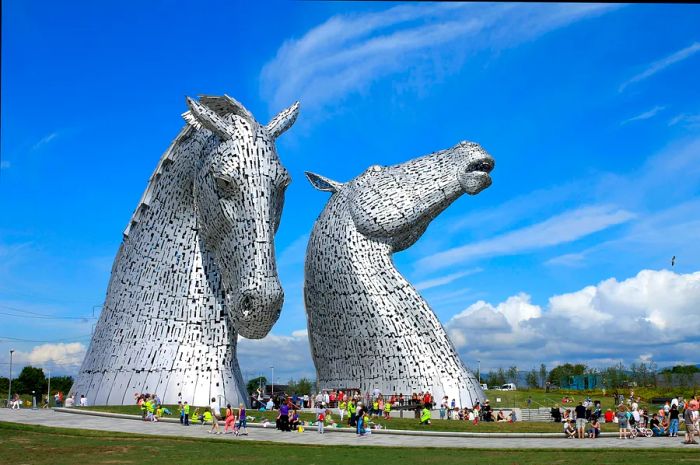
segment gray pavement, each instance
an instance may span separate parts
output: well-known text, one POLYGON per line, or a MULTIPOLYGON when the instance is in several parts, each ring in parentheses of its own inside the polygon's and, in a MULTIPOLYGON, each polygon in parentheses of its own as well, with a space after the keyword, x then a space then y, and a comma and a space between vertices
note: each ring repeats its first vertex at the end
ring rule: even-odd
POLYGON ((224 441, 266 441, 310 445, 327 445, 411 447, 437 447, 503 449, 533 449, 544 448, 567 449, 613 448, 628 449, 653 449, 684 448, 700 450, 700 446, 682 444, 683 438, 640 438, 632 440, 622 440, 615 438, 601 438, 593 440, 580 440, 545 437, 521 437, 517 438, 487 437, 412 436, 400 434, 382 433, 360 438, 350 433, 341 434, 337 432, 321 434, 309 429, 302 433, 294 432, 283 433, 272 428, 249 428, 249 436, 216 435, 208 434, 209 426, 193 425, 185 428, 178 423, 166 422, 154 423, 120 417, 109 417, 61 412, 43 409, 36 410, 26 409, 18 410, 0 409, 0 421, 47 426, 130 433, 141 435, 156 435, 195 438, 214 438, 224 441))

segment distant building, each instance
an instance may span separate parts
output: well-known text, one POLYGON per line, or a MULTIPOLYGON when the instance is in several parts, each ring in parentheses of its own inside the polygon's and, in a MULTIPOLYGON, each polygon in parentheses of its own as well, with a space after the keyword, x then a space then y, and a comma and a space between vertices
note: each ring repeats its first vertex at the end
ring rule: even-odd
POLYGON ((585 374, 581 375, 575 375, 560 379, 560 388, 567 390, 591 390, 605 387, 603 383, 603 377, 599 374, 585 374))

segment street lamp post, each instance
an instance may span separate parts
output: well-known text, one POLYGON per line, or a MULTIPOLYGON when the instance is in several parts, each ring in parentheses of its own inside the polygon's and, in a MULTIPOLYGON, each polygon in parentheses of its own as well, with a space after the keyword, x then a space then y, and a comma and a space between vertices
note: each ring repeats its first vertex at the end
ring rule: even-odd
POLYGON ((7 401, 9 402, 12 398, 12 354, 16 353, 15 352, 15 349, 10 349, 10 379, 7 385, 7 401))
POLYGON ((47 399, 47 408, 50 408, 50 402, 51 398, 50 393, 50 389, 51 375, 50 370, 47 370, 48 374, 48 380, 47 399))
POLYGON ((13 357, 14 349, 10 349, 10 371, 9 375, 8 392, 8 403, 11 399, 11 393, 12 373, 12 369, 13 357))
POLYGON ((481 386, 480 371, 480 360, 478 360, 478 381, 481 386))
POLYGON ((274 398, 273 400, 274 394, 274 366, 270 366, 271 370, 271 400, 272 398, 274 403, 274 398))

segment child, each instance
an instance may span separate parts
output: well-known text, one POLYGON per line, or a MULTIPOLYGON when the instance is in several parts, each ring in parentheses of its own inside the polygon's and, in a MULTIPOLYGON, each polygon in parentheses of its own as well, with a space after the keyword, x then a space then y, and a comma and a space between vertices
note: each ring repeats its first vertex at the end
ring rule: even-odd
MULTIPOLYGON (((201 417, 201 421, 202 425, 204 425, 212 421, 213 417, 212 413, 209 408, 206 408, 202 416, 201 417)), ((209 433, 213 432, 209 429, 209 433)))
POLYGON ((389 420, 391 419, 390 415, 391 409, 391 402, 386 402, 384 406, 384 418, 385 420, 389 420))
POLYGON ((424 404, 420 417, 420 424, 423 425, 429 425, 431 424, 430 420, 431 416, 431 411, 427 408, 427 404, 424 404))
POLYGON ((326 414, 326 412, 325 408, 321 406, 317 408, 317 427, 319 435, 324 433, 324 426, 326 414))

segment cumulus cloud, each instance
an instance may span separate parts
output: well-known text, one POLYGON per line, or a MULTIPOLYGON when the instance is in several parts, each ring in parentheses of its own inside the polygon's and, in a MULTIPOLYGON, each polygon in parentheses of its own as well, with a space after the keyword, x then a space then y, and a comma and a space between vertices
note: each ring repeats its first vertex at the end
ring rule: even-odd
POLYGON ((608 5, 487 5, 465 4, 419 4, 395 6, 384 10, 358 14, 336 15, 310 30, 301 37, 288 40, 280 47, 275 58, 264 66, 261 76, 262 91, 270 102, 271 107, 278 108, 298 99, 304 102, 306 111, 320 108, 351 93, 361 92, 379 78, 420 67, 428 69, 427 75, 437 75, 445 71, 437 69, 444 56, 454 63, 469 53, 514 46, 587 17, 597 15, 616 7, 608 5))
POLYGON ((282 383, 292 378, 296 379, 303 377, 315 379, 315 369, 311 357, 307 329, 301 329, 292 332, 289 336, 270 333, 263 339, 246 339, 239 336, 238 345, 238 358, 241 369, 245 378, 261 375, 271 378, 271 367, 274 365, 275 379, 282 383))
POLYGON ((660 364, 693 363, 697 361, 697 352, 700 347, 700 321, 697 317, 700 298, 700 272, 679 274, 666 270, 642 270, 634 277, 621 281, 612 278, 574 292, 552 296, 545 308, 532 303, 529 295, 523 293, 510 297, 496 306, 480 300, 448 321, 446 328, 465 361, 479 359, 484 367, 510 366, 515 359, 525 368, 543 363, 551 365, 562 362, 579 362, 594 366, 603 366, 620 361, 627 363, 643 360, 653 360, 660 364))
POLYGON ((75 373, 79 368, 85 355, 87 347, 82 343, 76 341, 71 343, 48 343, 36 346, 29 351, 23 351, 19 350, 14 353, 13 360, 18 367, 24 364, 35 366, 68 373, 75 373))

